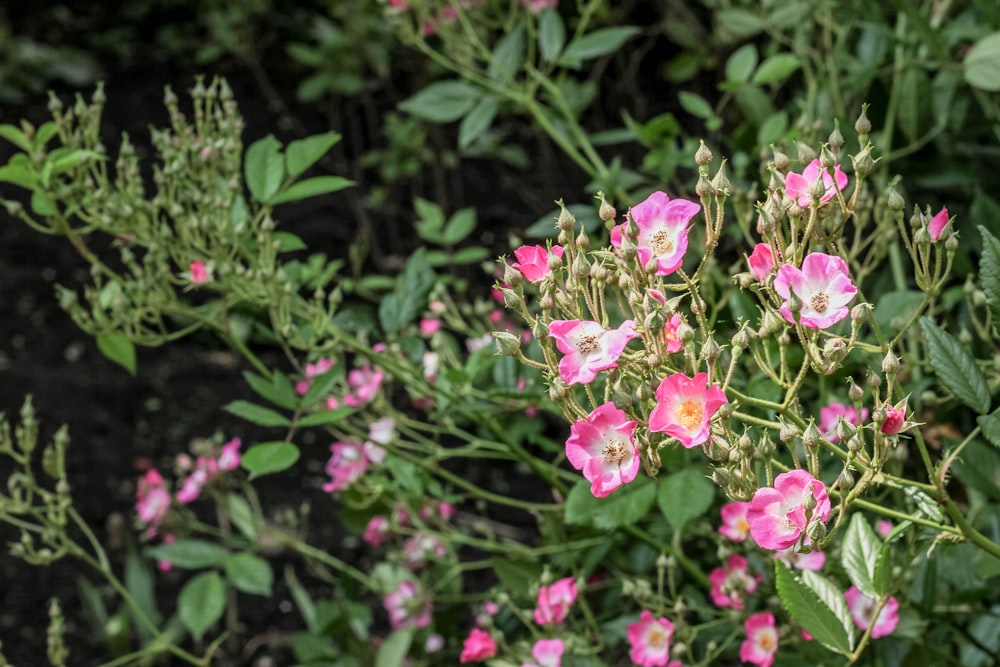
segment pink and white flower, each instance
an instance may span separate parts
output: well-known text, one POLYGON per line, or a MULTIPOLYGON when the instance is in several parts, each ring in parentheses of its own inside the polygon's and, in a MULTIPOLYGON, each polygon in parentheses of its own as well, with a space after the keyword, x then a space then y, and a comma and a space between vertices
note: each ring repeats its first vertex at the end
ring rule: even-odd
POLYGON ((211 272, 205 263, 201 261, 195 261, 190 263, 189 268, 189 278, 192 284, 197 285, 204 285, 212 279, 211 272))
POLYGON ((750 526, 747 520, 746 515, 750 503, 742 501, 734 501, 726 504, 722 507, 720 512, 723 523, 717 531, 724 536, 735 542, 744 542, 749 533, 750 526))
MULTIPOLYGON (((636 241, 638 262, 644 267, 654 258, 657 266, 656 275, 669 275, 681 267, 688 244, 688 223, 700 210, 700 205, 684 199, 671 200, 665 192, 654 192, 643 202, 630 208, 629 214, 638 229, 638 235, 636 241)), ((612 228, 611 241, 614 246, 620 248, 625 224, 612 228)))
POLYGON ((797 203, 802 208, 812 207, 812 197, 809 192, 812 184, 821 178, 823 183, 826 187, 824 193, 820 198, 820 204, 828 201, 835 196, 837 191, 843 192, 848 183, 848 176, 842 172, 839 166, 835 166, 833 176, 821 166, 819 159, 814 159, 805 168, 801 174, 790 172, 785 176, 785 193, 797 203))
POLYGON ((171 496, 165 481, 158 471, 154 469, 150 469, 138 480, 136 492, 136 508, 140 521, 147 526, 147 535, 155 535, 157 527, 167 512, 171 502, 171 496))
POLYGON ((539 282, 551 272, 548 262, 551 255, 561 258, 564 252, 562 246, 556 245, 552 246, 551 252, 542 245, 524 246, 516 249, 514 253, 518 261, 512 264, 512 268, 516 269, 528 280, 533 283, 539 282))
POLYGON ((390 525, 388 520, 385 516, 377 515, 370 519, 364 531, 363 540, 371 546, 378 547, 385 543, 391 535, 390 525))
POLYGON ((678 332, 679 328, 683 322, 683 318, 681 314, 675 312, 665 324, 662 334, 664 345, 664 351, 669 354, 679 351, 683 345, 678 332))
POLYGON ((773 664, 778 645, 778 634, 775 624, 775 620, 772 614, 764 612, 759 612, 750 616, 744 623, 747 639, 741 644, 740 657, 743 662, 749 662, 761 667, 769 667, 773 664))
POLYGON ((673 625, 666 617, 654 618, 651 612, 647 610, 642 610, 639 622, 627 625, 627 636, 631 647, 629 655, 632 662, 644 667, 664 667, 669 661, 670 644, 674 631, 673 625))
POLYGON ((333 360, 326 358, 322 358, 313 363, 307 363, 305 371, 305 379, 298 381, 295 386, 296 393, 300 395, 306 394, 311 384, 312 379, 317 376, 327 372, 332 368, 334 364, 333 360))
POLYGON ((866 595, 852 585, 845 593, 846 602, 855 623, 861 630, 867 630, 874 620, 871 634, 871 638, 879 638, 891 634, 896 628, 899 621, 898 610, 899 604, 895 597, 890 597, 875 619, 875 613, 879 601, 866 595))
POLYGON ((372 369, 369 363, 365 361, 360 368, 353 369, 348 373, 347 380, 348 385, 353 391, 344 398, 344 404, 353 407, 360 407, 372 401, 377 394, 385 375, 383 370, 379 368, 372 369))
POLYGON ((811 523, 827 521, 831 510, 831 505, 825 485, 804 470, 795 470, 776 476, 773 487, 762 487, 755 492, 747 512, 752 539, 762 548, 777 551, 795 545, 811 523), (815 502, 815 507, 810 511, 805 508, 805 498, 811 495, 815 502))
POLYGON ((761 578, 759 574, 754 576, 749 573, 747 560, 742 556, 732 553, 722 567, 715 568, 709 575, 709 579, 712 585, 710 593, 714 604, 719 607, 730 607, 737 610, 742 610, 745 606, 745 596, 755 591, 761 578))
POLYGON ((365 453, 363 444, 354 442, 336 442, 331 445, 332 456, 328 461, 325 469, 331 480, 323 486, 323 490, 328 493, 346 489, 356 480, 363 476, 370 462, 365 453))
POLYGON ((849 425, 858 426, 869 417, 867 408, 862 408, 860 416, 854 406, 839 402, 833 402, 820 409, 820 420, 819 429, 825 438, 834 443, 841 441, 836 431, 841 417, 849 425))
POLYGON ((403 558, 406 566, 415 571, 421 569, 431 560, 443 558, 448 553, 441 539, 433 535, 422 534, 418 533, 407 539, 403 547, 403 558))
POLYGON ((801 325, 811 328, 827 328, 850 315, 847 305, 857 293, 857 288, 851 281, 847 264, 841 257, 819 253, 811 253, 804 258, 801 270, 790 264, 783 264, 778 270, 773 289, 785 300, 779 309, 785 320, 795 323, 795 317, 788 305, 793 291, 801 303, 801 309, 798 314, 801 325))
POLYGON ((948 227, 950 220, 947 208, 943 208, 938 213, 933 216, 928 225, 928 232, 933 242, 940 241, 946 228, 948 227))
POLYGON ((383 600, 383 605, 389 614, 390 624, 393 629, 426 627, 430 622, 431 604, 417 583, 409 580, 401 581, 396 589, 385 596, 383 600))
POLYGON ((235 470, 240 466, 241 460, 240 450, 241 446, 241 438, 235 438, 222 445, 217 461, 217 467, 220 472, 225 472, 235 470))
POLYGON ((651 431, 664 432, 680 441, 685 448, 693 448, 706 442, 710 435, 710 422, 716 411, 729 400, 719 386, 708 386, 708 373, 702 372, 690 378, 680 372, 667 377, 662 380, 655 393, 657 404, 649 415, 649 427, 651 431))
MULTIPOLYGON (((826 558, 824 552, 814 550, 807 553, 800 553, 797 544, 776 552, 774 556, 792 567, 799 570, 807 570, 818 571, 822 569, 826 558)), ((808 544, 810 540, 807 536, 804 543, 808 544)))
POLYGON ((578 594, 578 588, 574 578, 561 578, 549 586, 541 586, 538 593, 537 606, 534 612, 534 619, 539 625, 558 624, 562 623, 576 599, 578 594))
POLYGON ((772 250, 770 245, 766 243, 757 243, 748 258, 748 263, 753 274, 759 282, 765 282, 774 270, 775 263, 772 250))
POLYGON ((527 663, 523 663, 521 667, 561 667, 561 661, 565 648, 563 640, 559 639, 544 639, 536 641, 532 649, 532 656, 535 662, 527 663))
POLYGON ((567 458, 576 469, 582 471, 585 478, 591 482, 591 492, 596 497, 605 497, 625 483, 633 481, 637 475, 640 464, 639 453, 634 441, 634 434, 637 424, 612 402, 608 402, 595 409, 586 420, 579 420, 571 426, 571 436, 566 440, 565 451, 567 458))
POLYGON ((606 329, 597 322, 586 320, 553 320, 549 325, 549 333, 556 341, 557 347, 564 355, 559 364, 559 373, 562 379, 569 384, 581 383, 586 384, 592 382, 596 377, 597 372, 617 367, 617 360, 630 340, 638 335, 635 331, 635 324, 633 320, 626 320, 616 329, 606 329))
POLYGON ((462 663, 482 661, 495 655, 497 647, 495 642, 491 635, 487 632, 478 628, 473 628, 463 644, 463 649, 460 655, 460 662, 462 663))

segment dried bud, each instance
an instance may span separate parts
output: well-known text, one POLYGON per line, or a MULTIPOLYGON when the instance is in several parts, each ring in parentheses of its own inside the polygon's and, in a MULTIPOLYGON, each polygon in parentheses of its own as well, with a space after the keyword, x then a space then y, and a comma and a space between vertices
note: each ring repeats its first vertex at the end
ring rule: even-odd
POLYGON ((710 149, 705 144, 703 140, 702 140, 695 154, 695 161, 698 166, 707 166, 713 159, 713 155, 710 149))

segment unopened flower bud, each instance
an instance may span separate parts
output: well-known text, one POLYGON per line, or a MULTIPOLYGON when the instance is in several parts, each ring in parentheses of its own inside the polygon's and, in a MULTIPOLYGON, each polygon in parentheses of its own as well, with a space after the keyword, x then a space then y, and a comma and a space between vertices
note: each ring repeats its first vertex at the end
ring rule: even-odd
POLYGON ((814 202, 819 200, 827 193, 827 186, 820 174, 810 185, 807 191, 809 195, 814 201, 814 202))
POLYGON ((721 353, 721 348, 712 336, 708 336, 705 340, 701 348, 701 357, 711 364, 717 361, 721 353))
POLYGON ((751 342, 749 330, 745 327, 743 327, 734 335, 731 342, 732 342, 733 347, 739 347, 745 349, 749 347, 751 342))
POLYGON ((504 263, 503 282, 511 287, 516 287, 521 284, 523 277, 522 273, 505 262, 504 263))
POLYGON ((676 334, 679 340, 686 344, 694 340, 695 334, 695 330, 686 322, 682 321, 676 330, 676 334))
POLYGON ((773 154, 773 162, 776 169, 783 172, 790 166, 790 159, 787 154, 777 149, 774 149, 773 154))
POLYGON ((551 382, 549 389, 549 393, 550 399, 557 403, 566 398, 568 391, 568 385, 561 378, 555 377, 551 382))
POLYGON ((890 210, 897 212, 904 210, 905 206, 905 201, 901 195, 893 188, 889 192, 887 199, 887 205, 890 210))
POLYGON ((856 131, 860 136, 861 142, 865 143, 867 136, 871 131, 872 125, 866 114, 867 104, 862 105, 862 110, 854 125, 856 131))
POLYGON ((865 381, 868 387, 874 390, 880 388, 882 381, 881 376, 869 369, 866 375, 865 381))
POLYGON ((833 154, 827 146, 822 146, 820 152, 820 163, 823 169, 827 170, 831 168, 836 164, 836 160, 833 154))
POLYGON ((753 441, 745 431, 738 439, 737 444, 740 449, 744 451, 748 451, 752 449, 753 445, 753 441))
POLYGON ((755 453, 758 458, 766 460, 774 456, 776 449, 774 442, 769 438, 771 437, 765 435, 758 444, 755 453))
POLYGON ((532 338, 539 341, 544 340, 549 336, 548 326, 540 319, 538 319, 531 325, 531 330, 532 338))
POLYGON ((894 376, 898 373, 900 366, 900 362, 898 358, 891 349, 886 354, 882 362, 882 370, 888 378, 894 376))
POLYGON ((518 309, 523 303, 523 298, 513 290, 505 287, 498 287, 499 290, 503 296, 505 309, 518 309))
POLYGON ((844 138, 839 129, 839 123, 835 121, 835 126, 828 138, 828 144, 836 154, 845 143, 844 138))
POLYGON ((838 477, 837 481, 837 485, 841 490, 846 491, 852 489, 855 483, 854 476, 845 468, 838 477))
POLYGON ((815 150, 808 145, 802 142, 797 142, 798 158, 801 163, 806 165, 808 164, 817 157, 815 150))
POLYGON ((509 332, 503 331, 495 331, 490 333, 495 338, 498 352, 499 355, 506 356, 517 356, 520 350, 521 341, 520 337, 509 332))
POLYGON ((720 420, 725 420, 729 419, 732 415, 735 408, 733 402, 727 402, 718 408, 716 414, 720 420))
POLYGON ((729 450, 727 458, 728 463, 733 466, 739 465, 744 457, 744 453, 738 449, 734 448, 729 450))
POLYGON ((705 144, 703 140, 702 140, 695 154, 695 161, 698 166, 706 166, 711 163, 713 156, 712 152, 705 144))
POLYGON ((836 434, 839 439, 846 442, 856 435, 856 428, 841 416, 838 419, 836 430, 836 434))
POLYGON ((731 449, 728 442, 722 437, 714 434, 709 441, 706 453, 711 460, 719 462, 726 460, 731 449))
POLYGON ((728 486, 730 479, 729 471, 723 468, 715 468, 712 473, 711 478, 714 483, 721 488, 725 488, 728 486))
POLYGON ((819 430, 813 422, 810 422, 803 433, 802 438, 803 445, 807 447, 814 447, 819 445, 822 439, 822 435, 819 430))
POLYGON ((712 181, 712 185, 714 192, 718 195, 728 196, 731 192, 731 183, 726 173, 725 166, 725 161, 724 159, 720 167, 712 181))
POLYGON ((921 227, 914 232, 913 240, 916 245, 922 247, 926 247, 930 245, 932 241, 927 228, 921 227))
POLYGON ((561 210, 556 222, 556 226, 558 229, 570 232, 576 227, 576 220, 572 213, 567 209, 562 200, 556 202, 560 207, 561 210))
POLYGON ((572 266, 572 273, 574 277, 581 279, 586 278, 590 272, 590 264, 584 253, 581 252, 576 254, 572 266))
POLYGON ((699 175, 695 188, 695 192, 698 197, 703 197, 712 192, 712 184, 705 173, 699 175))
POLYGON ((799 428, 795 424, 788 422, 782 422, 779 431, 779 438, 783 443, 787 443, 799 436, 800 432, 799 428))
POLYGON ((858 403, 863 399, 864 391, 852 378, 848 391, 848 399, 854 403, 858 403))
POLYGON ((870 151, 866 146, 857 154, 852 157, 856 173, 861 177, 864 177, 871 173, 874 167, 875 162, 871 156, 870 151))
POLYGON ((850 312, 851 321, 856 325, 861 325, 868 319, 871 309, 871 305, 867 303, 862 303, 854 306, 850 312))
MULTIPOLYGON (((807 528, 806 533, 813 544, 818 544, 826 537, 827 533, 826 526, 822 522, 817 521, 810 524, 807 528)), ((811 498, 811 495, 806 498, 811 498)))
POLYGON ((952 234, 948 236, 945 242, 945 248, 948 253, 953 253, 958 250, 959 244, 959 240, 957 234, 952 234))

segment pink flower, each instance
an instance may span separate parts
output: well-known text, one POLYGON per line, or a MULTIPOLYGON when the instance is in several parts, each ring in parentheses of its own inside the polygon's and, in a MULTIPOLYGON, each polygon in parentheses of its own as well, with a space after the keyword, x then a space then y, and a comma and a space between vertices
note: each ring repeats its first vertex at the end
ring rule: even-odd
POLYGON ((549 586, 542 586, 539 591, 536 609, 534 611, 534 619, 539 625, 558 624, 562 623, 578 595, 578 591, 575 579, 571 578, 564 578, 558 580, 549 586))
POLYGON ((388 519, 384 516, 378 515, 371 518, 366 526, 363 536, 365 542, 374 547, 379 547, 388 540, 391 534, 388 519))
POLYGON ((885 415, 885 420, 882 424, 880 430, 882 434, 889 435, 895 435, 912 427, 917 424, 907 420, 908 395, 895 405, 884 404, 883 408, 885 415))
POLYGON ((406 566, 415 571, 424 567, 429 560, 444 557, 447 552, 443 542, 436 536, 418 533, 408 538, 403 547, 403 558, 406 566))
POLYGON ((532 649, 532 655, 535 661, 531 663, 523 663, 521 667, 561 667, 561 659, 565 649, 564 642, 560 639, 544 639, 536 641, 532 649))
POLYGON ((571 426, 571 436, 566 440, 565 450, 567 458, 576 470, 582 470, 584 477, 592 483, 591 492, 595 497, 604 498, 625 483, 633 481, 637 475, 640 464, 640 457, 634 441, 634 434, 637 424, 612 402, 608 402, 595 409, 586 420, 579 420, 571 426))
POLYGON ((521 6, 529 10, 529 12, 536 14, 548 8, 555 8, 559 5, 559 0, 521 0, 521 6))
MULTIPOLYGON (((797 544, 776 552, 775 557, 781 560, 797 570, 806 570, 819 571, 825 563, 825 554, 820 551, 811 551, 808 553, 801 553, 798 549, 797 544)), ((804 543, 808 544, 810 541, 807 536, 804 543)))
POLYGON ((777 551, 794 545, 813 521, 825 522, 831 512, 831 506, 825 485, 804 470, 795 470, 778 475, 774 481, 774 487, 762 487, 755 492, 747 512, 752 539, 762 548, 777 551), (804 506, 805 498, 810 495, 815 499, 815 506, 810 513, 804 506))
POLYGON ((663 379, 655 392, 657 404, 649 415, 649 427, 651 431, 664 432, 680 441, 685 448, 692 448, 702 444, 708 440, 710 433, 710 421, 720 406, 729 401, 720 386, 708 386, 708 374, 703 372, 690 378, 679 372, 663 379))
POLYGON ((665 347, 665 352, 671 354, 680 350, 683 344, 678 335, 678 329, 683 322, 683 318, 679 313, 675 313, 665 324, 664 329, 662 333, 665 347))
POLYGON ((211 280, 211 274, 204 262, 200 261, 193 261, 189 267, 189 274, 191 283, 195 285, 201 285, 205 284, 211 280))
POLYGON ((441 329, 441 320, 436 318, 422 318, 419 323, 419 329, 422 336, 429 337, 441 329))
POLYGON ((860 419, 857 410, 852 406, 838 402, 834 402, 820 409, 820 420, 819 429, 825 438, 834 443, 839 442, 840 438, 836 433, 840 418, 850 425, 859 426, 868 416, 868 409, 862 408, 860 419))
POLYGON ((811 185, 821 177, 826 189, 820 199, 820 204, 833 198, 838 190, 842 192, 847 187, 848 177, 840 170, 839 166, 835 166, 833 177, 827 170, 822 168, 819 159, 815 159, 806 166, 801 175, 793 172, 788 173, 785 178, 785 193, 791 198, 795 200, 800 207, 805 208, 812 207, 812 198, 809 192, 811 185))
POLYGON ((756 589, 761 578, 761 575, 753 576, 749 574, 747 560, 739 555, 731 554, 722 567, 716 568, 710 573, 709 578, 712 585, 710 593, 714 604, 719 607, 731 607, 737 610, 744 609, 745 594, 752 594, 756 589))
POLYGON ((548 265, 550 254, 562 258, 564 250, 560 245, 553 246, 551 252, 543 246, 537 245, 533 246, 522 246, 514 251, 517 261, 510 266, 519 271, 526 279, 533 283, 541 281, 551 271, 548 265))
POLYGON ((949 224, 950 220, 947 208, 942 208, 937 214, 933 216, 929 223, 928 231, 931 238, 934 242, 940 241, 945 230, 949 224))
POLYGON ((240 450, 241 446, 241 438, 234 438, 222 446, 217 461, 218 470, 223 472, 237 469, 239 467, 241 460, 240 450))
POLYGON ((644 667, 661 667, 667 665, 669 657, 670 644, 674 630, 672 623, 665 618, 654 618, 651 612, 643 610, 640 615, 640 621, 627 626, 627 635, 631 647, 629 655, 632 662, 644 667))
POLYGON ((432 633, 427 638, 424 645, 424 651, 427 653, 435 653, 441 650, 444 646, 445 642, 443 636, 437 633, 432 633))
MULTIPOLYGON (((638 228, 638 235, 636 241, 638 262, 644 267, 654 258, 657 265, 656 275, 670 275, 681 266, 688 244, 688 236, 687 225, 701 208, 698 204, 682 199, 671 200, 665 192, 654 192, 643 202, 632 207, 628 213, 638 228)), ((614 246, 620 248, 625 224, 612 228, 611 241, 614 246)))
POLYGON ((774 269, 774 260, 772 250, 770 245, 766 243, 757 243, 748 259, 748 262, 752 272, 759 282, 765 282, 774 269))
POLYGON ((494 616, 499 612, 500 608, 496 602, 488 600, 483 603, 480 611, 477 615, 475 619, 476 624, 481 627, 487 626, 490 622, 490 618, 494 616))
POLYGON ((849 310, 846 306, 855 296, 857 289, 851 281, 847 264, 842 258, 822 253, 811 253, 804 258, 801 269, 789 264, 780 267, 774 282, 774 290, 785 299, 779 310, 786 320, 795 323, 795 318, 789 306, 792 290, 801 302, 801 309, 798 315, 803 326, 814 328, 827 328, 848 316, 849 310))
POLYGON ((426 627, 430 622, 430 616, 431 604, 415 582, 407 580, 400 582, 396 589, 385 596, 382 603, 389 614, 391 627, 397 629, 409 627, 418 628, 426 627))
POLYGON ((778 645, 778 634, 775 624, 775 620, 772 614, 764 612, 752 614, 744 623, 747 639, 741 644, 740 657, 742 661, 752 663, 760 667, 769 667, 773 664, 778 645))
POLYGON ((334 363, 331 359, 326 358, 322 358, 313 363, 307 363, 305 371, 305 379, 297 382, 295 386, 296 393, 303 396, 308 390, 312 379, 317 376, 327 372, 331 369, 334 363))
POLYGON ((216 477, 218 470, 218 464, 216 460, 212 458, 203 456, 198 456, 194 469, 182 484, 182 488, 176 494, 176 499, 180 502, 186 504, 191 502, 197 498, 200 494, 202 487, 216 477))
POLYGON ((378 368, 373 370, 366 360, 362 366, 349 372, 347 378, 347 383, 354 393, 347 395, 344 399, 345 404, 352 407, 360 407, 370 402, 375 398, 384 378, 384 371, 378 368))
MULTIPOLYGON (((875 612, 878 606, 878 600, 867 596, 852 585, 845 593, 845 598, 851 614, 856 625, 863 630, 867 630, 872 623, 875 612)), ((891 634, 896 628, 899 621, 898 610, 899 604, 895 597, 890 597, 879 613, 878 617, 874 619, 874 626, 871 633, 871 638, 879 638, 891 634)))
POLYGON ((617 367, 617 360, 624 350, 629 340, 636 337, 634 320, 625 320, 618 329, 604 329, 598 322, 585 320, 553 320, 549 325, 549 333, 555 339, 558 348, 564 355, 559 364, 559 373, 562 379, 569 384, 581 383, 586 384, 592 382, 596 377, 597 372, 617 367))
POLYGON ((876 529, 879 534, 883 539, 887 539, 894 528, 894 525, 890 522, 886 520, 879 520, 876 525, 876 529))
POLYGON ((746 515, 750 502, 734 501, 726 504, 721 508, 721 517, 724 524, 718 528, 719 533, 733 541, 738 542, 744 542, 749 532, 750 526, 747 520, 746 515))
POLYGON ((323 485, 323 490, 327 493, 344 490, 364 474, 370 461, 365 455, 363 445, 355 442, 338 442, 331 445, 332 455, 326 465, 326 473, 331 476, 331 481, 323 485))
POLYGON ((447 522, 454 514, 455 510, 453 505, 443 501, 435 503, 428 501, 423 504, 418 512, 418 516, 422 521, 427 522, 437 518, 447 522))
POLYGON ((150 469, 138 480, 136 494, 136 508, 140 521, 147 526, 149 535, 154 535, 157 527, 167 512, 171 502, 171 497, 164 480, 158 471, 154 469, 150 469))
POLYGON ((473 628, 464 642, 460 658, 461 663, 481 661, 494 656, 496 653, 496 644, 491 635, 487 632, 478 628, 473 628))

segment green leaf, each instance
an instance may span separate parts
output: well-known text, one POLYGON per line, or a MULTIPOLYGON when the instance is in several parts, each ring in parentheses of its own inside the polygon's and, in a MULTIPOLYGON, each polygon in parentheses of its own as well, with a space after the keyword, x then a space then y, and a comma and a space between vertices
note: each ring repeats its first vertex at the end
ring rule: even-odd
POLYGON ((436 280, 436 275, 427 261, 425 248, 420 248, 412 254, 397 281, 394 292, 381 300, 378 312, 380 324, 388 335, 398 334, 405 326, 413 321, 426 305, 427 297, 436 280))
POLYGON ((985 438, 995 447, 1000 448, 1000 409, 988 415, 982 415, 977 418, 977 422, 985 438))
POLYGON ((220 619, 226 606, 225 583, 217 572, 205 572, 188 581, 181 590, 177 602, 177 615, 183 625, 196 641, 200 641, 206 631, 220 619))
POLYGON ((435 123, 448 123, 459 119, 469 112, 482 97, 482 92, 477 88, 458 80, 451 80, 432 83, 414 95, 399 103, 398 108, 420 119, 435 123))
POLYGON ((335 385, 342 375, 342 371, 335 368, 312 378, 307 391, 302 397, 300 404, 303 409, 308 409, 330 396, 335 385))
POLYGON ((298 460, 300 453, 298 447, 293 444, 284 442, 270 442, 256 445, 250 448, 241 458, 241 466, 250 473, 249 479, 252 480, 259 476, 283 471, 291 467, 298 460))
POLYGON ((994 327, 1000 330, 1000 241, 981 224, 979 228, 983 242, 983 250, 980 265, 980 282, 992 315, 994 327))
POLYGON ((340 141, 341 135, 335 132, 327 132, 291 142, 286 149, 285 158, 286 170, 289 177, 294 178, 303 173, 314 164, 335 145, 340 141))
POLYGON ((271 427, 286 427, 291 425, 290 420, 276 411, 264 407, 244 400, 235 400, 222 408, 228 412, 260 426, 271 427))
POLYGON ((679 533, 689 521, 700 516, 709 510, 715 495, 715 485, 707 479, 698 468, 689 467, 669 475, 659 483, 657 500, 660 509, 673 527, 679 533))
POLYGON ((7 182, 28 189, 34 189, 38 184, 38 179, 34 172, 22 166, 8 164, 0 168, 0 182, 7 182))
POLYGON ((911 67, 905 70, 899 82, 899 98, 900 102, 897 108, 897 117, 900 129, 904 135, 910 142, 914 142, 919 138, 921 114, 926 110, 926 105, 921 102, 926 99, 934 96, 926 93, 929 86, 921 68, 911 67))
POLYGON ((861 592, 870 597, 877 597, 879 594, 874 583, 876 562, 882 543, 861 513, 854 513, 845 535, 841 555, 841 562, 851 581, 861 592))
POLYGON ((811 571, 804 571, 801 579, 795 575, 791 569, 780 560, 775 559, 776 587, 783 606, 793 619, 816 640, 831 650, 847 655, 853 650, 854 642, 853 624, 843 596, 825 579, 811 571))
POLYGON ((157 560, 169 561, 173 566, 183 569, 197 569, 221 566, 231 553, 224 547, 214 543, 197 539, 180 539, 170 543, 148 548, 146 553, 157 560))
POLYGON ((764 27, 764 23, 757 13, 742 9, 732 8, 730 9, 721 9, 715 13, 715 18, 719 28, 728 33, 736 39, 743 39, 758 34, 764 27))
POLYGON ((138 554, 135 548, 130 546, 126 559, 124 577, 124 582, 138 609, 130 609, 131 615, 141 636, 152 639, 152 632, 137 619, 140 613, 144 614, 155 623, 159 622, 161 616, 157 608, 155 587, 156 581, 149 562, 138 554))
POLYGON ((730 83, 742 84, 748 82, 758 62, 758 56, 756 48, 753 44, 746 44, 741 47, 732 53, 727 61, 725 70, 726 74, 726 81, 730 83))
POLYGON ((2 124, 0 127, 0 136, 6 139, 25 152, 31 152, 32 146, 24 132, 16 126, 8 124, 2 124))
POLYGON ((571 41, 559 59, 559 63, 571 67, 578 67, 580 62, 606 55, 620 49, 625 42, 639 31, 638 27, 628 26, 620 26, 595 30, 571 41))
POLYGON ((524 560, 515 560, 505 557, 495 557, 490 559, 490 564, 497 576, 504 590, 512 595, 523 596, 527 595, 533 585, 537 584, 543 572, 542 566, 536 562, 524 560))
POLYGON ((873 586, 877 596, 885 595, 889 590, 892 572, 892 545, 900 538, 903 533, 914 524, 907 520, 893 528, 881 545, 874 569, 873 586))
POLYGON ((270 381, 249 371, 244 371, 243 376, 253 391, 263 398, 280 407, 291 410, 295 408, 298 403, 298 397, 289 381, 279 373, 275 373, 270 381), (284 382, 280 381, 278 377, 285 378, 284 382))
POLYGON ((972 86, 987 91, 1000 91, 1000 32, 993 32, 977 41, 966 55, 963 64, 966 82, 972 86))
POLYGON ((96 338, 98 348, 107 359, 121 366, 134 376, 136 372, 136 352, 133 342, 125 335, 118 332, 109 332, 111 333, 99 334, 96 338))
POLYGON ((498 111, 499 105, 498 99, 492 95, 487 95, 482 98, 462 120, 459 127, 459 135, 458 142, 460 148, 465 149, 489 129, 498 111))
POLYGON ((299 582, 293 568, 290 564, 285 567, 284 574, 284 578, 292 597, 296 604, 308 630, 315 633, 321 631, 317 621, 316 606, 305 587, 299 582))
POLYGON ((465 239, 475 228, 477 219, 475 208, 469 207, 460 210, 451 216, 443 231, 443 241, 445 245, 454 245, 459 243, 465 239))
POLYGON ((976 364, 975 360, 963 345, 949 334, 941 329, 929 317, 920 317, 920 325, 928 344, 932 368, 940 381, 955 397, 980 414, 989 413, 991 398, 986 379, 976 364))
POLYGON ((231 492, 227 497, 227 509, 229 514, 229 518, 242 534, 250 540, 255 541, 257 537, 256 519, 253 510, 247 501, 241 496, 231 492))
POLYGON ((701 96, 688 91, 680 91, 678 94, 678 100, 682 108, 690 114, 699 118, 706 119, 714 115, 714 111, 709 103, 701 96))
POLYGON ((565 511, 565 522, 571 525, 586 525, 591 524, 600 529, 610 529, 633 524, 645 517, 656 501, 656 486, 647 481, 637 481, 624 485, 604 498, 597 498, 592 495, 590 482, 583 480, 576 484, 567 497, 565 511))
POLYGON ((307 248, 305 243, 298 235, 283 231, 274 231, 271 235, 272 239, 279 242, 278 252, 289 252, 297 250, 302 250, 307 248))
POLYGON ((226 577, 233 586, 243 592, 268 597, 272 596, 273 580, 273 572, 269 562, 249 552, 242 552, 231 556, 225 561, 224 566, 226 577))
POLYGON ((355 184, 352 180, 337 176, 318 176, 295 183, 266 201, 271 204, 275 205, 288 202, 301 200, 311 197, 333 193, 355 184))
POLYGON ((284 160, 281 153, 281 144, 272 134, 257 141, 247 149, 244 159, 244 171, 246 183, 254 199, 260 202, 268 202, 278 191, 284 179, 284 160))
POLYGON ((397 630, 393 632, 381 643, 376 654, 375 661, 375 667, 401 667, 409 651, 412 642, 414 630, 411 628, 401 630, 397 630))
POLYGON ((538 30, 539 53, 543 61, 549 63, 555 62, 565 45, 566 29, 559 12, 549 7, 541 15, 538 30))
POLYGON ((513 30, 507 32, 499 39, 493 52, 489 70, 489 74, 492 79, 504 82, 513 80, 523 61, 525 48, 525 31, 523 26, 519 26, 513 30))
POLYGON ((752 81, 756 84, 766 84, 780 81, 785 79, 798 69, 801 65, 801 60, 799 57, 789 53, 777 53, 765 59, 761 64, 754 75, 752 81))
POLYGON ((939 523, 945 520, 944 514, 940 507, 929 495, 922 491, 913 487, 905 487, 903 491, 916 505, 921 514, 939 523))
POLYGON ((308 415, 298 421, 298 427, 308 427, 339 423, 355 412, 354 408, 346 406, 341 406, 331 410, 326 410, 308 415))

